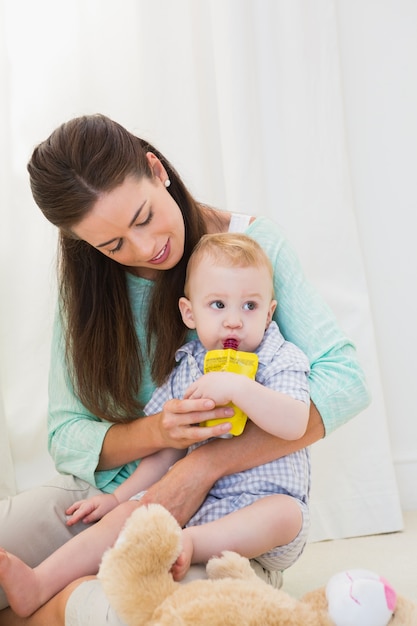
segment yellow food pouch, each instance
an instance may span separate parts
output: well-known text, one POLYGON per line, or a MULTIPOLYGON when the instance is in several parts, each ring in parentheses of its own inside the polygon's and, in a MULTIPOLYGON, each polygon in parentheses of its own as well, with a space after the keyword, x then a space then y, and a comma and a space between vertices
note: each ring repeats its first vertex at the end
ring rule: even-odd
MULTIPOLYGON (((256 354, 237 350, 230 348, 207 351, 204 362, 204 373, 219 371, 226 371, 245 375, 254 380, 257 371, 258 363, 258 358, 256 354)), ((247 420, 247 416, 242 410, 232 403, 227 404, 234 409, 235 413, 232 417, 207 420, 199 425, 210 427, 226 421, 232 423, 232 428, 227 435, 240 435, 243 431, 247 420)))

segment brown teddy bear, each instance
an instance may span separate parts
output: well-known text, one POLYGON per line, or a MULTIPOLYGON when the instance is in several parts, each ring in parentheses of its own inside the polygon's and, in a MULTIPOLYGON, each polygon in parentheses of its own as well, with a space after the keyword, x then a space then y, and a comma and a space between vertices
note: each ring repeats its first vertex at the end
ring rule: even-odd
POLYGON ((225 552, 220 558, 212 558, 207 565, 207 579, 181 584, 173 580, 170 569, 181 550, 181 529, 167 510, 156 504, 138 508, 131 516, 114 547, 107 551, 103 557, 98 576, 113 607, 128 626, 356 626, 417 626, 417 605, 398 595, 377 576, 359 571, 343 572, 330 581, 328 586, 311 592, 299 600, 265 583, 254 572, 248 560, 233 552, 225 552), (370 599, 364 613, 365 617, 353 612, 362 604, 362 598, 370 599))

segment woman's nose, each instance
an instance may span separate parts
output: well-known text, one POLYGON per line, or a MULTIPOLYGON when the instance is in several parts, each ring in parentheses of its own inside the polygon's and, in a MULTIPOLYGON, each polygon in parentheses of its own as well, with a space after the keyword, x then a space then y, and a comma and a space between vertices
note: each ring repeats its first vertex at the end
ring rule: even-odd
POLYGON ((131 246, 134 251, 136 256, 141 258, 143 261, 147 261, 152 258, 155 253, 154 247, 154 243, 151 238, 146 238, 142 236, 137 235, 131 238, 131 246))

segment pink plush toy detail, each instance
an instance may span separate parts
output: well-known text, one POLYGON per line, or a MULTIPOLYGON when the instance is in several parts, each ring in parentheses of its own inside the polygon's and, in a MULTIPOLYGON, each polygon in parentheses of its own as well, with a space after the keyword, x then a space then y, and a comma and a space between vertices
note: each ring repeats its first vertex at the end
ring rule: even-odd
POLYGON ((342 572, 333 576, 328 582, 326 589, 326 595, 328 603, 328 614, 337 626, 387 626, 390 621, 395 610, 397 598, 396 593, 389 583, 383 578, 368 570, 356 569, 342 572))

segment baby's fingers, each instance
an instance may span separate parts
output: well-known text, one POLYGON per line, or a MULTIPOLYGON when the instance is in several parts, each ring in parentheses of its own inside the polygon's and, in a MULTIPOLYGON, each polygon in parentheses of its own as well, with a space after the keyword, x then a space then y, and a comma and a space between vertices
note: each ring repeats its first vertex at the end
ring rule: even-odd
POLYGON ((95 510, 82 518, 82 522, 85 524, 87 524, 95 522, 102 518, 98 511, 95 510))
POLYGON ((68 515, 72 515, 75 511, 79 509, 85 501, 86 500, 82 500, 74 503, 69 507, 66 509, 65 513, 68 515))
POLYGON ((71 526, 83 520, 84 516, 80 508, 79 510, 74 512, 69 518, 66 522, 67 526, 71 526))
POLYGON ((95 508, 92 504, 87 501, 82 501, 77 503, 76 503, 67 509, 67 515, 71 515, 70 519, 67 520, 67 525, 71 526, 75 524, 80 521, 87 523, 94 520, 89 519, 89 515, 94 512, 95 508))

